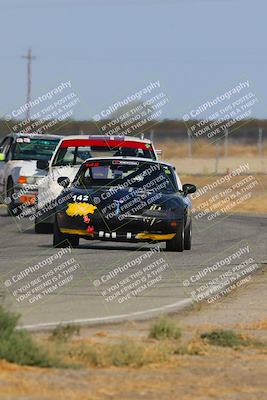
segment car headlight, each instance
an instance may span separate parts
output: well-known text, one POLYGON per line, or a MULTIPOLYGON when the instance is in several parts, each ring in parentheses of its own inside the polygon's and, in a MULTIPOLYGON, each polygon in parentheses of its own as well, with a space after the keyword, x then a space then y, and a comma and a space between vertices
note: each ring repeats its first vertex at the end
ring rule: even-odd
POLYGON ((144 210, 142 214, 145 216, 150 217, 163 217, 167 216, 168 212, 168 210, 163 208, 162 204, 152 204, 149 209, 144 210))
POLYGON ((167 216, 168 212, 168 210, 151 209, 147 210, 146 210, 141 214, 144 216, 151 217, 155 217, 153 218, 158 217, 163 217, 167 216))

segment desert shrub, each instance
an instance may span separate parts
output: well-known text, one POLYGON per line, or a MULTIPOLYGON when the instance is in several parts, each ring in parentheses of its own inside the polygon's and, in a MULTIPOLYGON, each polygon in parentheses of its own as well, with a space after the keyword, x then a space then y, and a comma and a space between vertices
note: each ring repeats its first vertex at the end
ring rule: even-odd
POLYGON ((49 355, 45 349, 35 342, 34 342, 28 331, 22 329, 20 330, 16 329, 16 326, 19 319, 19 315, 5 311, 0 305, 0 359, 4 359, 10 362, 22 365, 29 365, 43 367, 61 366, 59 360, 49 355))
POLYGON ((225 330, 221 329, 219 330, 215 330, 208 332, 203 333, 199 336, 210 344, 215 346, 230 347, 234 347, 236 348, 244 346, 260 346, 261 344, 260 342, 252 338, 245 337, 231 330, 225 330))
POLYGON ((155 339, 160 340, 168 338, 175 339, 179 339, 181 336, 181 332, 180 328, 176 325, 176 323, 170 319, 165 317, 162 317, 152 325, 150 329, 149 336, 150 338, 154 338, 155 339))

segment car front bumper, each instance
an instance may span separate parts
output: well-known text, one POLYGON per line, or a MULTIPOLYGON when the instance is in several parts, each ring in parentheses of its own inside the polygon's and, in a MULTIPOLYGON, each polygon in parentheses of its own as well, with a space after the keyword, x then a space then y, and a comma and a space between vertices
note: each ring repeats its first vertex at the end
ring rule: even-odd
POLYGON ((34 205, 36 201, 36 198, 38 194, 38 189, 37 185, 31 185, 29 188, 29 185, 22 185, 24 184, 18 185, 18 184, 13 187, 12 199, 14 204, 18 205, 28 203, 27 205, 34 205))
POLYGON ((78 235, 86 239, 90 239, 118 241, 165 241, 173 239, 177 233, 177 228, 180 224, 184 224, 184 219, 145 217, 141 215, 137 215, 126 218, 122 223, 116 220, 109 223, 99 216, 91 216, 90 222, 85 222, 82 216, 68 217, 65 212, 62 211, 57 213, 57 221, 60 232, 64 234, 78 235))

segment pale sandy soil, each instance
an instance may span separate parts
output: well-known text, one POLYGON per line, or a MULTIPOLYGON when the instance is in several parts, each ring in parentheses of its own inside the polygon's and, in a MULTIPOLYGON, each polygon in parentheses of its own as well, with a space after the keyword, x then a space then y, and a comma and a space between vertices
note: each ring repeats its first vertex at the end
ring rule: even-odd
POLYGON ((170 162, 176 165, 178 173, 195 174, 211 174, 216 172, 219 173, 224 173, 229 169, 233 169, 242 163, 249 162, 250 173, 267 173, 267 143, 265 142, 261 153, 259 153, 259 149, 257 144, 253 145, 245 145, 241 143, 229 143, 227 152, 226 150, 224 141, 219 143, 219 147, 206 141, 200 140, 192 142, 191 157, 189 155, 188 142, 181 142, 169 141, 157 143, 156 147, 163 151, 161 158, 170 162), (216 158, 218 158, 218 164, 216 168, 216 158))
POLYGON ((220 174, 225 174, 228 170, 232 170, 238 168, 241 164, 245 163, 249 163, 249 173, 267 173, 267 156, 263 157, 247 156, 235 156, 231 157, 223 157, 219 158, 218 164, 216 168, 216 158, 196 157, 189 158, 187 157, 171 157, 166 160, 175 166, 178 174, 212 174, 216 172, 220 174))
MULTIPOLYGON (((219 210, 223 207, 230 205, 231 207, 229 210, 230 213, 238 213, 267 214, 267 175, 257 174, 252 174, 250 175, 243 175, 232 177, 229 182, 225 181, 219 184, 214 188, 209 190, 204 194, 198 197, 197 193, 192 196, 193 209, 198 210, 209 208, 212 206, 213 211, 219 210), (245 190, 244 193, 248 197, 234 205, 231 200, 226 200, 229 195, 226 191, 230 189, 232 194, 238 198, 242 197, 241 189, 245 190), (201 208, 208 201, 210 202, 208 207, 201 208), (212 203, 212 198, 214 199, 216 195, 218 195, 218 199, 212 203), (253 187, 249 188, 252 183, 253 187), (247 179, 247 183, 243 182, 247 179), (235 185, 241 185, 238 187, 235 185)), ((189 175, 181 174, 180 178, 182 183, 192 183, 196 185, 199 190, 208 185, 215 185, 213 184, 226 176, 219 176, 205 175, 207 176, 189 175)))
MULTIPOLYGON (((227 400, 257 400, 266 398, 267 386, 266 372, 267 368, 267 350, 251 348, 237 350, 209 346, 204 348, 200 355, 175 355, 167 362, 155 364, 140 368, 85 368, 78 370, 71 370, 43 369, 17 366, 4 362, 0 362, 0 398, 5 400, 52 399, 76 400, 91 399, 119 399, 128 400, 132 399, 167 400, 206 400, 210 399, 227 400)), ((266 305, 267 301, 266 280, 266 271, 263 264, 262 272, 258 273, 247 286, 241 288, 221 300, 210 305, 201 306, 171 317, 180 325, 184 337, 195 336, 199 332, 216 327, 230 328, 240 332, 255 336, 267 342, 267 318, 266 305)), ((151 322, 126 323, 82 329, 81 336, 96 342, 105 342, 128 336, 146 340, 151 322)), ((39 338, 45 334, 40 333, 39 338)))

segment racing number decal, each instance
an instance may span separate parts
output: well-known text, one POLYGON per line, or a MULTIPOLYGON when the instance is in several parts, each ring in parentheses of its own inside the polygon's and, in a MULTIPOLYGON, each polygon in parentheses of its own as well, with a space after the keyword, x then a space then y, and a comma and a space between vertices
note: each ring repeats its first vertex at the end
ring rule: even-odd
POLYGON ((79 201, 80 202, 88 202, 89 200, 89 195, 73 195, 72 197, 75 202, 79 201))

